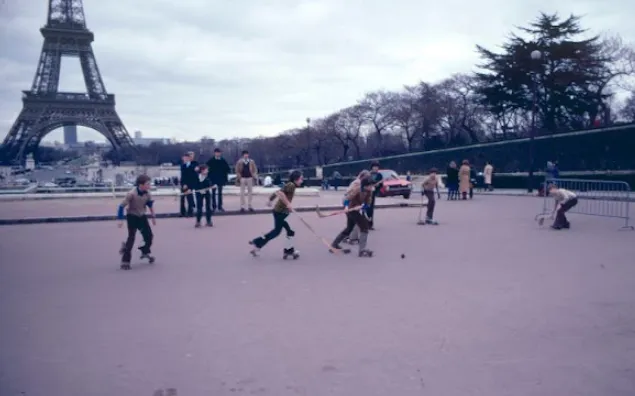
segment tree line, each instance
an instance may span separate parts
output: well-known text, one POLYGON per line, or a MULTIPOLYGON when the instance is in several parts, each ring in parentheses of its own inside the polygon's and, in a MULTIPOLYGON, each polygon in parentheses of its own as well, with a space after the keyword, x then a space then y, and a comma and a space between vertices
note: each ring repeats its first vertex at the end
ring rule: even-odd
POLYGON ((635 122, 635 90, 628 83, 629 78, 635 76, 635 49, 616 35, 590 35, 582 26, 581 18, 574 15, 564 18, 556 14, 541 13, 526 27, 521 27, 506 40, 498 52, 476 45, 481 60, 475 73, 454 75, 437 83, 422 81, 396 92, 381 90, 368 93, 356 103, 333 114, 314 119, 307 118, 306 123, 273 137, 241 138, 217 140, 205 137, 199 141, 167 145, 157 144, 140 148, 135 158, 109 153, 107 157, 116 160, 135 160, 146 165, 178 161, 184 151, 193 151, 209 157, 214 147, 220 147, 228 158, 238 158, 244 148, 261 164, 283 169, 304 167, 412 152, 453 147, 470 144, 526 137, 533 131, 539 136, 625 122, 635 122), (616 93, 631 91, 624 103, 618 103, 616 93))

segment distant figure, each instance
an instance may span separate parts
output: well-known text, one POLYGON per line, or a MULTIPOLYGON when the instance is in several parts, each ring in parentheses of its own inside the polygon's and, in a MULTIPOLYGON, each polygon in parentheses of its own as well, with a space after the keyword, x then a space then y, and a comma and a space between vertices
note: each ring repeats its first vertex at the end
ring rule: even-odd
POLYGON ((406 177, 406 181, 411 182, 412 180, 411 172, 409 171, 407 171, 406 177))
POLYGON ((446 171, 447 176, 448 200, 453 200, 458 198, 459 178, 459 171, 457 165, 455 161, 451 161, 446 171))
POLYGON ((459 189, 463 200, 467 200, 467 195, 470 189, 470 181, 471 171, 468 160, 463 160, 462 165, 459 170, 459 189))
POLYGON ((484 183, 487 190, 487 191, 491 191, 493 190, 492 185, 493 167, 490 163, 489 160, 485 165, 483 173, 484 179, 484 183))
POLYGON ((269 175, 268 175, 264 178, 263 185, 264 187, 268 188, 273 187, 273 180, 271 176, 269 175))
MULTIPOLYGON (((181 173, 180 181, 181 183, 181 192, 186 193, 190 190, 194 189, 197 182, 198 177, 196 169, 198 167, 198 163, 194 159, 194 152, 187 152, 182 156, 181 173)), ((191 193, 187 194, 182 194, 180 198, 180 215, 183 217, 192 217, 194 214, 194 194, 191 193), (187 211, 185 204, 187 201, 187 211)))
POLYGON ((332 183, 334 187, 335 191, 338 191, 338 187, 340 186, 342 177, 340 173, 337 171, 335 171, 332 176, 332 183))

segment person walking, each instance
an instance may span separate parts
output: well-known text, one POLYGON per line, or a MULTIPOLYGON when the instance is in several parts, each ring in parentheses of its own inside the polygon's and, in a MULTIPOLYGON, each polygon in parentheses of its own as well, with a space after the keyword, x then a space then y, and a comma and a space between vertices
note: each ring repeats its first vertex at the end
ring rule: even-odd
POLYGON ((226 160, 223 158, 221 149, 215 148, 213 157, 206 162, 209 170, 209 178, 211 183, 217 185, 216 189, 212 189, 211 196, 212 211, 217 211, 224 212, 223 203, 223 187, 227 184, 230 167, 226 160))
POLYGON ((249 156, 249 152, 245 149, 242 153, 242 158, 238 160, 235 167, 237 182, 240 187, 240 196, 241 212, 245 212, 247 208, 250 212, 254 211, 252 204, 253 196, 253 191, 254 181, 256 181, 258 176, 257 172, 257 167, 254 161, 249 156))

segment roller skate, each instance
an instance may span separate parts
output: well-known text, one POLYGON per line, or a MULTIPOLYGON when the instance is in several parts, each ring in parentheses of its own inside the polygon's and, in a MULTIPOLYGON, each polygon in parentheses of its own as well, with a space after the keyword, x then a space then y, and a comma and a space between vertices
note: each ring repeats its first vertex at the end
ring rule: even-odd
POLYGON ((373 255, 373 251, 367 249, 363 249, 359 251, 358 256, 361 257, 372 257, 373 255))
POLYGON ((249 253, 254 257, 258 257, 259 255, 260 248, 255 245, 254 241, 249 241, 249 245, 253 246, 253 250, 252 248, 249 253))
POLYGON ((298 259, 300 257, 299 252, 293 248, 286 248, 284 249, 283 250, 283 259, 286 260, 289 258, 291 258, 294 260, 298 259))
POLYGON ((151 256, 149 253, 145 253, 141 255, 140 259, 147 259, 148 261, 148 263, 153 264, 155 261, 155 257, 151 256))
POLYGON ((131 270, 131 267, 130 263, 122 262, 120 266, 120 269, 123 270, 131 270))
POLYGON ((359 239, 353 238, 346 238, 343 242, 350 245, 357 245, 359 243, 359 239))
POLYGON ((205 226, 208 227, 213 227, 213 223, 210 221, 211 222, 207 222, 205 226))
POLYGON ((425 223, 425 224, 430 225, 438 225, 440 224, 436 221, 432 219, 428 218, 426 218, 425 223))
POLYGON ((194 227, 197 228, 201 228, 201 224, 200 222, 196 222, 194 227))
POLYGON ((347 248, 342 248, 341 246, 337 245, 333 245, 329 248, 329 252, 332 253, 338 253, 347 254, 351 253, 351 250, 347 248))

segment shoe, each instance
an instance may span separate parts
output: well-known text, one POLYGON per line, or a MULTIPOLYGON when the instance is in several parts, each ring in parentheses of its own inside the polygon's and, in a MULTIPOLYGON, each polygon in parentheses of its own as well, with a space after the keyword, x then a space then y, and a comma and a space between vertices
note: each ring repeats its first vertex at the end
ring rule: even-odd
POLYGON ((206 223, 206 227, 213 227, 213 223, 209 222, 211 223, 206 223))
POLYGON ((254 212, 255 210, 251 207, 247 210, 249 210, 249 212, 254 212))
POLYGON ((224 208, 218 208, 218 211, 221 212, 225 212, 224 208))
POLYGON ((245 213, 247 211, 243 208, 241 208, 240 211, 241 213, 245 213))
POLYGON ((121 262, 120 269, 125 270, 130 270, 131 268, 130 263, 124 263, 126 262, 122 263, 121 262))
POLYGON ((201 225, 198 221, 195 225, 195 228, 200 228, 201 226, 201 225))

